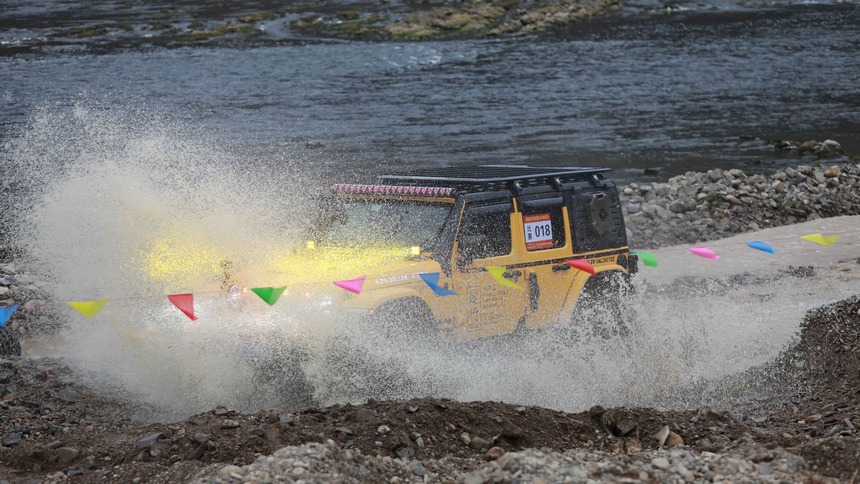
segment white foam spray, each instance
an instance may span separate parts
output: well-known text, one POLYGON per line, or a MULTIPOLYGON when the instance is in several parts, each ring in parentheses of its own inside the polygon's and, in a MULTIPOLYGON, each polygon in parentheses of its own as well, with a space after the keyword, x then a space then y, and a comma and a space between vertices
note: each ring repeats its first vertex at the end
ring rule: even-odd
MULTIPOLYGON (((218 143, 219 134, 208 132, 192 123, 138 107, 107 105, 87 98, 70 107, 47 105, 34 114, 24 132, 7 144, 6 179, 10 195, 4 208, 11 229, 7 237, 26 250, 30 270, 37 272, 51 295, 57 317, 65 318, 65 331, 43 352, 71 359, 103 380, 120 384, 141 397, 179 412, 190 412, 221 403, 237 406, 248 392, 248 367, 237 363, 228 349, 233 322, 222 297, 199 297, 198 314, 203 322, 193 322, 171 307, 163 295, 216 287, 219 264, 228 261, 234 269, 253 265, 292 249, 305 227, 302 223, 312 194, 306 187, 319 185, 311 171, 297 159, 250 160, 218 143), (195 262, 186 267, 180 251, 174 262, 180 265, 180 278, 153 279, 145 255, 155 247, 195 253, 195 262), (112 299, 97 318, 86 320, 61 302, 112 299)), ((240 323, 251 324, 257 316, 248 314, 240 323)))
POLYGON ((31 266, 42 276, 65 326, 61 333, 29 348, 29 352, 68 358, 100 383, 120 384, 132 397, 166 409, 158 418, 183 417, 221 404, 247 411, 273 406, 332 403, 378 396, 399 397, 432 395, 463 400, 496 400, 576 411, 598 404, 610 406, 663 404, 682 408, 699 402, 665 398, 685 386, 716 380, 772 359, 795 333, 805 310, 819 302, 791 278, 774 278, 764 284, 710 287, 698 282, 688 294, 639 284, 631 338, 563 337, 552 331, 467 345, 414 345, 406 332, 395 344, 370 333, 341 339, 335 349, 321 350, 326 316, 284 304, 269 307, 254 299, 237 308, 220 293, 196 293, 201 288, 217 287, 217 265, 226 260, 236 267, 250 266, 291 249, 300 239, 313 212, 306 188, 327 182, 305 157, 284 156, 273 160, 245 159, 240 151, 219 143, 219 137, 190 122, 135 106, 106 105, 85 99, 74 106, 45 106, 33 115, 26 129, 6 147, 7 185, 12 195, 3 210, 13 215, 10 239, 25 248, 31 266), (168 250, 191 247, 205 261, 172 280, 153 280, 142 256, 160 243, 168 250), (164 294, 195 292, 198 321, 192 322, 168 304, 164 294), (63 305, 62 301, 112 299, 99 316, 88 320, 63 305), (303 378, 289 390, 261 377, 262 372, 281 377, 298 370, 303 378), (313 337, 316 330, 321 337, 296 356, 290 339, 313 337), (388 377, 385 388, 362 393, 381 374, 388 377), (285 341, 285 353, 271 359, 272 341, 285 341))

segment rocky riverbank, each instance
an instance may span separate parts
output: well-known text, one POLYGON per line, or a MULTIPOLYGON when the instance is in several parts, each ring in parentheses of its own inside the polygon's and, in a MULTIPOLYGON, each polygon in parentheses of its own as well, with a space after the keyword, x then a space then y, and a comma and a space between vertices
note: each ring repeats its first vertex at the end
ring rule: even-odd
POLYGON ((0 44, 0 55, 45 51, 90 49, 97 50, 153 46, 172 47, 207 44, 211 45, 266 44, 317 39, 388 40, 458 39, 505 35, 523 35, 547 31, 594 17, 601 17, 621 10, 621 0, 493 0, 461 2, 404 0, 371 3, 307 1, 303 2, 260 1, 249 7, 241 3, 215 3, 211 2, 183 3, 144 2, 140 4, 117 3, 93 9, 87 4, 60 7, 49 4, 39 8, 14 8, 0 17, 0 28, 10 31, 13 36, 0 44))
MULTIPOLYGON (((530 35, 567 29, 586 21, 598 19, 641 21, 651 15, 666 15, 688 10, 702 9, 706 14, 714 11, 701 4, 682 6, 683 2, 656 0, 632 3, 621 0, 492 0, 458 1, 432 0, 389 0, 378 2, 340 2, 260 0, 251 5, 239 2, 166 2, 157 1, 107 3, 96 6, 85 3, 46 2, 38 7, 26 2, 12 1, 10 6, 0 17, 0 31, 8 32, 0 38, 0 55, 10 55, 67 52, 101 52, 117 49, 210 45, 233 46, 340 40, 378 41, 467 39, 530 35)), ((765 5, 757 0, 733 6, 740 11, 765 5)), ((792 5, 791 0, 766 3, 767 7, 792 5)))
POLYGON ((759 229, 786 225, 833 216, 860 214, 860 163, 818 164, 778 170, 770 174, 748 174, 738 169, 726 170, 716 169, 703 173, 688 172, 684 175, 674 177, 664 183, 633 183, 621 188, 623 208, 631 247, 639 249, 706 241, 759 229))
MULTIPOLYGON (((750 370, 744 378, 756 373, 768 382, 768 397, 784 403, 763 417, 738 416, 704 407, 692 410, 596 407, 576 413, 493 402, 461 402, 431 398, 343 405, 293 412, 266 410, 245 414, 221 407, 176 422, 147 425, 127 419, 131 403, 107 391, 93 391, 82 376, 57 359, 0 359, 0 476, 10 482, 176 482, 221 483, 256 482, 546 482, 599 480, 609 482, 713 482, 722 480, 768 482, 838 482, 855 476, 860 458, 860 404, 856 398, 860 382, 860 298, 856 297, 809 313, 797 343, 774 363, 750 370)), ((749 388, 734 383, 724 387, 742 397, 749 398, 766 387, 749 388)))

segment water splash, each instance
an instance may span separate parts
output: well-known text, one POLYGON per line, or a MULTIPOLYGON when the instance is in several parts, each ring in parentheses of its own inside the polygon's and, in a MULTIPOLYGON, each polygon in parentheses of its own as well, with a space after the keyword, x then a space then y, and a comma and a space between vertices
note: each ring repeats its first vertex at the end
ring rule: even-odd
MULTIPOLYGON (((271 307, 251 295, 238 301, 225 298, 218 275, 227 260, 232 267, 252 266, 295 245, 314 214, 307 187, 324 185, 328 175, 300 153, 273 160, 247 159, 242 149, 221 144, 217 133, 203 131, 193 121, 142 108, 83 100, 71 106, 46 106, 35 113, 24 131, 9 143, 3 159, 10 172, 3 182, 14 196, 4 200, 10 239, 26 249, 28 260, 56 301, 113 298, 98 318, 86 319, 59 304, 55 316, 64 322, 61 334, 31 346, 30 352, 66 357, 94 376, 94 383, 120 384, 135 398, 165 409, 157 418, 179 418, 220 404, 243 410, 360 401, 369 397, 440 396, 463 400, 496 400, 576 411, 595 405, 659 405, 685 408, 701 402, 682 389, 703 382, 715 381, 772 359, 795 333, 805 310, 821 302, 821 291, 816 292, 788 277, 768 276, 759 281, 695 280, 660 286, 638 283, 633 334, 627 339, 597 337, 585 333, 549 331, 468 344, 420 344, 409 331, 410 315, 401 316, 404 331, 391 340, 371 331, 357 332, 338 328, 312 300, 302 307, 281 303, 271 307), (199 322, 192 322, 168 304, 164 294, 194 291, 199 322), (175 265, 189 264, 174 279, 152 278, 159 268, 143 255, 156 252, 173 255, 155 259, 175 265)), ((602 315, 592 314, 585 328, 602 315)))
MULTIPOLYGON (((85 98, 70 106, 44 106, 33 115, 25 130, 8 143, 4 163, 10 169, 4 181, 12 195, 4 201, 9 241, 25 249, 29 270, 37 273, 54 301, 112 298, 98 319, 85 320, 57 305, 54 317, 65 319, 64 330, 48 352, 75 360, 88 370, 156 402, 184 412, 206 408, 218 402, 235 403, 247 387, 248 367, 237 363, 228 351, 217 350, 231 342, 229 327, 237 323, 224 314, 224 297, 199 299, 200 313, 208 319, 206 326, 190 322, 166 303, 165 294, 218 288, 225 263, 238 270, 291 250, 307 227, 297 220, 306 220, 317 177, 300 156, 271 160, 244 159, 241 153, 219 143, 218 133, 205 132, 192 122, 136 106, 122 106, 85 98), (180 266, 173 278, 153 278, 152 253, 169 252, 175 259, 160 259, 180 266)), ((244 323, 250 324, 256 316, 246 315, 244 323)))

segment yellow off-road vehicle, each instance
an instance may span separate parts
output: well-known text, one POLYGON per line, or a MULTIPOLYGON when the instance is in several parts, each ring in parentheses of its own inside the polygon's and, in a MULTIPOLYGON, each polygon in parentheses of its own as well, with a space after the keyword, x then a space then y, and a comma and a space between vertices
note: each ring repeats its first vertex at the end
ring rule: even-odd
MULTIPOLYGON (((308 247, 302 251, 302 271, 331 273, 335 265, 344 279, 367 276, 359 295, 343 290, 331 293, 331 304, 346 312, 380 318, 389 314, 410 314, 400 322, 415 325, 414 331, 440 332, 455 340, 472 339, 568 323, 585 290, 600 298, 618 298, 615 288, 637 270, 637 258, 629 253, 624 222, 616 186, 604 175, 609 169, 590 167, 541 167, 518 165, 486 165, 430 169, 403 174, 379 176, 376 184, 334 184, 334 198, 308 247), (565 261, 586 259, 593 267, 597 278, 565 261), (513 284, 501 284, 489 271, 504 267, 503 278, 513 284), (423 278, 438 273, 437 290, 423 278)), ((617 300, 601 301, 610 309, 621 303, 617 300)))
MULTIPOLYGON (((276 307, 258 315, 245 315, 230 324, 231 342, 243 342, 237 352, 253 363, 265 385, 289 407, 299 407, 315 403, 402 396, 405 388, 411 395, 420 376, 403 369, 404 363, 422 352, 431 352, 429 362, 449 357, 448 349, 469 349, 470 345, 448 345, 452 341, 505 341, 490 337, 555 326, 572 327, 581 331, 562 330, 562 335, 624 335, 622 301, 631 276, 637 269, 637 258, 630 254, 617 190, 604 168, 482 165, 431 169, 379 176, 375 184, 337 184, 310 223, 311 235, 302 247, 250 267, 219 266, 225 289, 240 301, 255 297, 240 288, 286 288, 276 307)), ((145 263, 152 277, 175 286, 178 277, 207 266, 190 256, 217 258, 215 251, 195 250, 179 251, 169 243, 164 251, 156 244, 145 263)))

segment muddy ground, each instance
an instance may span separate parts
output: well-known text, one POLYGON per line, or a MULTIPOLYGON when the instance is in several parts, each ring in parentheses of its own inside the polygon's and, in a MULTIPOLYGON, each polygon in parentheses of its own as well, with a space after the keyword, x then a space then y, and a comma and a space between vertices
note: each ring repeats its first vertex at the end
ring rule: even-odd
MULTIPOLYGON (((466 470, 499 456, 487 451, 495 446, 509 452, 532 448, 547 448, 552 450, 591 449, 633 454, 660 448, 659 431, 667 425, 672 434, 663 446, 678 444, 694 452, 723 453, 741 445, 759 447, 758 462, 767 462, 780 454, 770 450, 782 448, 805 459, 809 473, 802 478, 815 481, 821 476, 852 481, 860 467, 860 441, 856 426, 860 425, 860 296, 809 312, 796 342, 771 364, 751 370, 718 387, 749 403, 746 417, 706 407, 684 411, 637 408, 593 408, 580 414, 494 402, 459 402, 435 398, 389 401, 306 409, 295 414, 263 409, 255 413, 239 413, 221 406, 178 422, 143 425, 125 416, 145 413, 145 409, 108 392, 99 393, 80 383, 86 379, 61 361, 47 359, 13 358, 0 361, 0 439, 0 476, 11 482, 61 481, 86 482, 182 482, 215 472, 222 465, 245 465, 284 446, 331 440, 342 448, 357 450, 368 456, 387 456, 423 462, 445 461, 466 470)), ((367 481, 389 481, 392 476, 371 472, 360 477, 367 481)))

